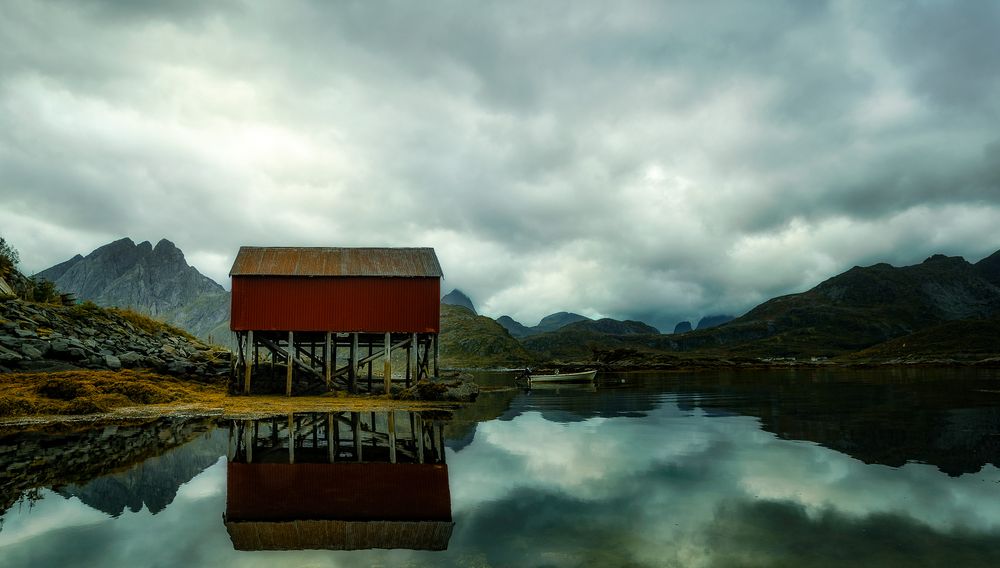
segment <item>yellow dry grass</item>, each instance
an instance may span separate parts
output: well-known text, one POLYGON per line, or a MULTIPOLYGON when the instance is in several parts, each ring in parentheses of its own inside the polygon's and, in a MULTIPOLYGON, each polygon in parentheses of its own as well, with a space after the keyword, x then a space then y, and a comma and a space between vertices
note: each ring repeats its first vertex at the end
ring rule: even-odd
POLYGON ((84 417, 89 420, 155 417, 175 414, 250 417, 303 412, 406 410, 452 410, 458 405, 438 402, 399 401, 380 396, 329 395, 300 397, 288 397, 271 395, 235 396, 227 394, 224 386, 193 383, 146 371, 123 370, 117 371, 93 370, 78 370, 46 373, 12 373, 0 375, 0 422, 15 423, 35 423, 48 420, 64 420, 68 417, 84 417))

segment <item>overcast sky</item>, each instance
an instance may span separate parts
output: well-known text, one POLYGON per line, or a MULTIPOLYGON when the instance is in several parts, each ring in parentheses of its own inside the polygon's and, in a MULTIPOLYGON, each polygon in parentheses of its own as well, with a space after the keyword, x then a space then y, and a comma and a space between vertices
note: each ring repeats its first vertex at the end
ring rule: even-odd
POLYGON ((228 286, 227 272, 240 245, 433 246, 446 273, 443 292, 458 286, 489 316, 508 314, 528 325, 556 310, 647 321, 669 331, 675 322, 714 313, 740 313, 774 295, 802 291, 856 264, 913 264, 938 251, 975 261, 1000 248, 1000 1, 915 2, 555 2, 164 2, 38 1, 4 0, 0 22, 0 234, 21 251, 22 268, 31 273, 121 237, 174 241, 200 271, 228 286))

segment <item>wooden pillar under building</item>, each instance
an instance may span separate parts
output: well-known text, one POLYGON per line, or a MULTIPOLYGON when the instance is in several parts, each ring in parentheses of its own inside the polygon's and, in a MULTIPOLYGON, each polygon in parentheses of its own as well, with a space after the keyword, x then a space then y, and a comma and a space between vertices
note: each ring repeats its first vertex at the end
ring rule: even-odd
POLYGON ((386 331, 384 339, 384 381, 385 393, 388 395, 391 391, 391 333, 387 332, 386 331))
POLYGON ((244 382, 244 393, 248 395, 251 391, 251 382, 252 366, 248 356, 252 350, 252 346, 254 342, 253 331, 251 330, 247 332, 246 349, 245 348, 246 355, 244 358, 245 373, 244 382))
POLYGON ((287 363, 286 378, 286 396, 291 396, 293 375, 294 355, 294 336, 292 331, 288 331, 287 363))
POLYGON ((357 331, 351 334, 350 360, 349 381, 349 391, 352 393, 356 392, 356 386, 358 370, 358 361, 359 339, 357 331))
POLYGON ((330 390, 331 383, 332 365, 333 358, 331 351, 331 332, 327 331, 325 335, 325 343, 324 358, 325 370, 324 374, 325 378, 326 390, 330 390))
POLYGON ((420 378, 419 357, 419 351, 418 334, 413 333, 411 337, 411 349, 408 353, 408 357, 412 352, 412 361, 408 360, 408 366, 412 366, 414 378, 414 383, 419 382, 420 378))

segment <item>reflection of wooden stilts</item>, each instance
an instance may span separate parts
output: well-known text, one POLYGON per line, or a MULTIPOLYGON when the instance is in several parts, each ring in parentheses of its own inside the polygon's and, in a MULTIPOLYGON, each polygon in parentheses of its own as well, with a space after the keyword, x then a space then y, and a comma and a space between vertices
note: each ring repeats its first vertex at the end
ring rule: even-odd
POLYGON ((424 430, 422 416, 419 414, 415 414, 415 427, 414 434, 417 442, 418 462, 422 464, 424 461, 424 430))
POLYGON ((395 420, 395 413, 391 411, 387 414, 388 443, 389 451, 390 463, 396 463, 396 443, 395 420))
POLYGON ((287 353, 288 357, 286 375, 286 396, 291 396, 293 376, 294 350, 294 342, 293 331, 288 331, 288 348, 287 353))
POLYGON ((360 414, 356 412, 352 412, 352 431, 354 435, 354 440, 356 460, 358 462, 362 462, 362 445, 360 433, 360 414))
POLYGON ((294 447, 295 445, 295 428, 294 415, 289 412, 288 419, 288 439, 289 461, 290 465, 295 463, 294 447))

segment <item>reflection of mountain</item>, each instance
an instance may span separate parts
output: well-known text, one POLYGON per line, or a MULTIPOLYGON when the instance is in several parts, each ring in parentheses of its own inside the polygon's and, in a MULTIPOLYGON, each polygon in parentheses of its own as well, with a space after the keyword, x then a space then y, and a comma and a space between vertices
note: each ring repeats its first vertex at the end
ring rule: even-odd
POLYGON ((682 408, 698 408, 711 412, 732 412, 759 417, 762 428, 783 438, 812 441, 865 462, 898 467, 908 462, 929 463, 950 475, 977 472, 986 464, 1000 465, 1000 394, 996 393, 996 380, 982 372, 950 370, 895 371, 791 373, 777 380, 774 373, 764 374, 745 373, 714 375, 702 379, 687 377, 673 384, 682 408))
POLYGON ((226 528, 236 550, 286 550, 309 549, 352 550, 376 548, 402 548, 428 550, 446 550, 453 528, 447 466, 444 462, 443 426, 413 412, 344 413, 315 413, 234 423, 231 429, 234 445, 227 471, 226 528))
MULTIPOLYGON (((131 424, 113 425, 75 432, 59 433, 28 432, 7 435, 0 439, 0 503, 5 512, 23 493, 38 488, 78 484, 81 497, 87 503, 110 514, 120 513, 124 503, 132 504, 146 502, 152 510, 153 495, 145 487, 146 482, 156 485, 161 495, 155 502, 159 504, 168 503, 178 486, 197 473, 191 467, 180 473, 167 473, 169 480, 158 483, 152 480, 161 479, 158 472, 160 461, 155 462, 156 467, 143 467, 160 454, 189 442, 199 435, 213 429, 214 425, 208 418, 170 418, 131 424), (143 483, 131 483, 107 494, 99 489, 110 482, 94 480, 111 479, 144 479, 143 483)), ((216 449, 216 459, 221 453, 216 449)))
POLYGON ((144 506, 155 515, 173 501, 180 486, 187 482, 216 462, 226 451, 225 433, 220 430, 213 430, 202 438, 153 457, 126 471, 97 478, 83 485, 68 485, 58 492, 66 497, 75 496, 85 504, 113 516, 119 516, 126 508, 136 513, 144 506))
POLYGON ((494 419, 509 420, 528 412, 539 412, 547 421, 574 422, 596 417, 640 417, 673 398, 681 410, 698 410, 710 416, 744 415, 758 417, 762 428, 783 438, 812 441, 865 462, 897 467, 912 461, 932 464, 950 475, 979 471, 986 463, 1000 467, 1000 398, 995 377, 984 371, 917 369, 884 371, 766 372, 740 372, 669 375, 646 373, 599 376, 596 392, 575 388, 524 391, 518 390, 483 391, 478 402, 458 410, 447 427, 448 445, 458 452, 473 441, 478 422, 494 419))

